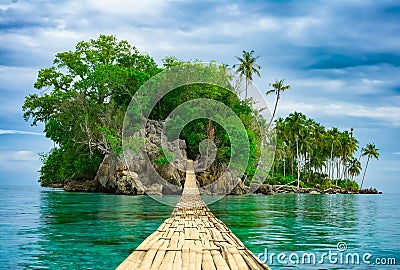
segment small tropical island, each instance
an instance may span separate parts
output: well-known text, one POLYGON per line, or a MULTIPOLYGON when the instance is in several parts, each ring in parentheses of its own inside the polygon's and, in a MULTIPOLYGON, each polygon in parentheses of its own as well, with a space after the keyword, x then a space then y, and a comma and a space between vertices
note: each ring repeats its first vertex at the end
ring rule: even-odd
MULTIPOLYGON (((144 83, 161 72, 187 63, 171 55, 162 60, 163 65, 159 66, 151 56, 140 52, 125 40, 120 41, 114 36, 100 35, 98 39, 78 42, 74 50, 56 54, 52 67, 40 69, 34 86, 39 92, 27 96, 23 105, 24 119, 34 125, 43 123, 46 137, 54 142, 54 148, 47 153, 40 153, 42 164, 39 181, 42 186, 63 188, 68 191, 102 192, 120 194, 137 195, 145 193, 137 180, 144 181, 151 176, 148 168, 142 164, 140 159, 132 159, 134 170, 123 162, 123 130, 124 118, 132 98, 144 83)), ((246 87, 244 96, 215 85, 200 84, 184 85, 175 89, 163 97, 156 105, 149 116, 144 131, 145 142, 141 150, 147 154, 156 172, 171 184, 182 188, 185 174, 170 163, 180 150, 172 145, 166 149, 162 147, 161 132, 166 119, 176 107, 192 99, 206 98, 218 101, 230 108, 240 119, 248 136, 249 158, 243 175, 235 186, 227 187, 230 194, 239 195, 250 192, 249 184, 260 161, 262 131, 273 127, 276 137, 273 161, 264 181, 255 192, 270 195, 277 193, 301 193, 328 194, 381 193, 375 189, 363 189, 369 162, 379 157, 379 150, 372 142, 361 148, 351 129, 342 131, 335 127, 327 128, 300 112, 292 112, 286 117, 275 117, 282 94, 292 88, 284 79, 275 80, 264 93, 274 95, 276 100, 271 118, 262 120, 263 130, 253 124, 260 121, 262 109, 255 106, 257 102, 248 96, 247 87, 255 76, 260 76, 260 69, 253 51, 243 51, 232 68, 244 78, 246 87), (358 176, 362 176, 360 183, 354 180, 358 176)), ((214 161, 205 171, 195 173, 200 187, 209 185, 221 176, 232 154, 231 142, 226 129, 211 119, 198 119, 187 124, 180 133, 178 143, 187 158, 195 161, 199 159, 199 146, 204 139, 211 140, 217 147, 214 161)), ((157 194, 175 194, 174 189, 161 185, 154 185, 146 193, 157 194)), ((223 79, 228 77, 226 71, 228 65, 218 66, 212 61, 209 66, 223 79)), ((195 65, 201 61, 188 62, 195 65)), ((230 129, 236 130, 233 124, 230 129)))

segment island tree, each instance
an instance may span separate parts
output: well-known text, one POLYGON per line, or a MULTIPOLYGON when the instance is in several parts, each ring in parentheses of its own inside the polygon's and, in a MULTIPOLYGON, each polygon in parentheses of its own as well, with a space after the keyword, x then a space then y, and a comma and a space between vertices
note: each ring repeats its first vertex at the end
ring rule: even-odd
POLYGON ((43 121, 45 136, 54 141, 57 146, 48 153, 41 155, 43 165, 41 169, 40 182, 45 185, 50 183, 72 178, 80 179, 93 178, 96 171, 105 154, 119 151, 121 147, 121 135, 124 112, 132 97, 140 86, 152 76, 161 70, 150 56, 141 53, 126 41, 119 41, 113 36, 100 35, 98 39, 80 42, 76 45, 74 50, 57 53, 51 67, 40 69, 34 87, 40 92, 26 97, 23 107, 25 121, 32 119, 32 126, 43 121))
MULTIPOLYGON (((55 142, 55 147, 48 153, 40 154, 43 164, 39 181, 44 185, 49 185, 54 182, 62 182, 68 179, 93 179, 100 164, 106 155, 118 156, 122 151, 122 127, 125 114, 132 98, 140 87, 150 78, 164 69, 168 69, 184 63, 175 57, 166 57, 163 61, 164 67, 158 67, 153 58, 146 54, 142 54, 133 46, 126 41, 118 41, 115 36, 100 35, 98 39, 79 42, 74 50, 57 53, 52 66, 40 69, 34 86, 38 92, 27 96, 23 106, 25 120, 31 120, 33 125, 43 122, 46 137, 55 142)), ((151 112, 149 118, 155 120, 165 120, 175 108, 191 99, 206 98, 217 100, 232 109, 242 121, 249 139, 249 159, 246 169, 246 179, 254 173, 260 151, 258 146, 262 134, 255 125, 260 112, 252 107, 252 102, 248 100, 240 100, 227 83, 227 89, 213 85, 193 84, 179 87, 163 97, 151 112)), ((199 144, 206 138, 214 140, 218 148, 215 166, 221 166, 230 160, 231 152, 230 140, 223 127, 207 119, 198 119, 187 124, 180 134, 180 139, 186 140, 188 157, 194 159, 198 158, 199 144)), ((223 84, 229 81, 226 67, 217 65, 213 62, 208 66, 203 66, 197 60, 190 64, 199 66, 199 71, 204 72, 205 76, 217 76, 223 84)), ((235 126, 230 126, 231 129, 236 130, 235 126)))
POLYGON ((237 67, 237 71, 240 75, 244 76, 246 82, 245 85, 245 98, 247 98, 247 91, 249 83, 253 80, 253 74, 255 74, 259 77, 261 76, 259 71, 261 67, 256 63, 257 60, 259 56, 253 57, 254 50, 248 51, 244 51, 243 49, 242 56, 243 57, 235 56, 237 60, 239 60, 238 64, 233 65, 233 69, 237 67))
POLYGON ((272 93, 275 93, 276 95, 276 99, 274 107, 273 113, 270 120, 268 125, 271 125, 272 122, 275 116, 275 115, 277 108, 278 102, 280 98, 280 93, 290 89, 292 87, 289 85, 284 85, 284 79, 280 79, 282 80, 277 80, 274 84, 268 84, 274 88, 272 89, 267 91, 266 94, 268 95, 272 93))
POLYGON ((363 156, 367 156, 367 159, 366 166, 365 166, 362 180, 361 185, 360 187, 362 188, 364 181, 365 177, 369 162, 371 158, 374 158, 378 160, 379 156, 379 151, 374 144, 368 143, 365 148, 362 149, 362 151, 361 155, 363 156))

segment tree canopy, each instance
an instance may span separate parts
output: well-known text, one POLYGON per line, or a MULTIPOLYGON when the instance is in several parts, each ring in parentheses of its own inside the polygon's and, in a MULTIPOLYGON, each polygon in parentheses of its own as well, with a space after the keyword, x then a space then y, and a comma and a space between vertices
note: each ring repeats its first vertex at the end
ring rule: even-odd
MULTIPOLYGON (((73 50, 56 54, 52 67, 40 69, 34 87, 40 92, 26 97, 23 107, 25 120, 31 120, 33 126, 42 121, 45 125, 45 135, 56 143, 56 147, 48 153, 40 154, 43 164, 39 181, 44 185, 72 178, 93 178, 105 154, 117 154, 121 152, 122 128, 124 115, 132 98, 140 87, 150 78, 161 71, 183 63, 175 57, 166 57, 163 61, 163 67, 158 67, 153 58, 140 52, 126 41, 119 41, 113 36, 100 35, 98 39, 79 42, 73 50)), ((214 85, 200 84, 192 84, 177 88, 162 98, 149 116, 150 119, 163 120, 179 105, 191 99, 206 98, 217 100, 231 108, 239 117, 246 128, 250 146, 250 158, 246 172, 249 176, 254 172, 252 168, 260 153, 256 146, 260 137, 260 132, 254 125, 258 111, 253 109, 250 100, 240 100, 233 92, 214 85)), ((179 136, 187 142, 189 157, 195 159, 198 155, 198 144, 206 138, 213 139, 219 149, 216 162, 220 164, 227 161, 231 155, 230 139, 223 127, 212 121, 205 119, 198 119, 187 124, 179 136)), ((211 63, 215 68, 215 76, 227 76, 224 70, 211 63)), ((205 68, 203 72, 210 72, 205 68)))
MULTIPOLYGON (((24 119, 35 125, 40 122, 44 123, 45 136, 55 142, 55 147, 48 153, 40 154, 43 164, 39 181, 44 185, 71 179, 92 179, 106 154, 118 155, 122 150, 122 131, 125 114, 133 96, 145 82, 164 70, 168 70, 186 63, 173 56, 168 56, 163 59, 163 66, 159 67, 151 56, 140 52, 125 40, 120 41, 114 36, 100 35, 99 38, 79 42, 72 51, 56 53, 52 66, 40 69, 34 86, 38 92, 27 96, 23 105, 24 119)), ((358 184, 351 180, 362 172, 361 161, 354 156, 359 146, 357 140, 353 135, 353 130, 341 131, 337 128, 328 129, 299 112, 294 112, 285 118, 275 119, 277 140, 274 162, 266 182, 273 184, 285 184, 297 182, 297 186, 319 186, 323 187, 340 186, 350 189, 358 189, 358 184)), ((255 109, 253 98, 247 98, 247 87, 254 73, 259 76, 260 67, 255 61, 259 58, 253 56, 254 51, 243 51, 243 57, 236 57, 240 62, 236 71, 246 79, 246 99, 241 99, 234 86, 230 85, 226 65, 218 66, 213 62, 206 68, 197 70, 205 76, 216 76, 224 87, 200 83, 180 86, 161 98, 148 116, 152 120, 165 120, 180 105, 191 100, 205 98, 215 100, 229 107, 242 122, 248 139, 249 158, 245 172, 246 179, 253 176, 260 157, 265 129, 260 129, 259 124, 268 127, 266 120, 260 121, 260 109, 255 109)), ((226 163, 232 155, 233 148, 228 133, 238 132, 238 126, 227 118, 228 126, 223 126, 209 119, 201 118, 186 124, 179 134, 180 139, 186 140, 188 157, 194 159, 199 158, 199 146, 204 139, 212 140, 217 147, 216 165, 226 163)), ((276 101, 270 125, 274 118, 280 93, 290 88, 283 79, 269 85, 274 88, 266 93, 276 93, 276 101)), ((363 182, 368 161, 379 156, 378 150, 372 143, 362 150, 362 156, 368 157, 364 171, 363 182)), ((169 124, 179 126, 180 120, 178 116, 169 124)), ((192 108, 191 114, 196 114, 196 108, 192 108)), ((198 60, 190 64, 199 65, 198 60)), ((161 159, 164 164, 169 159, 161 159)))
POLYGON ((32 119, 32 126, 42 121, 45 125, 45 136, 56 143, 57 147, 49 153, 40 155, 43 162, 40 179, 42 184, 60 181, 70 178, 93 178, 104 154, 118 151, 120 147, 122 122, 126 108, 132 97, 140 86, 152 76, 161 70, 150 56, 141 53, 126 41, 119 41, 113 36, 100 35, 98 39, 80 42, 75 46, 75 50, 57 53, 51 67, 40 69, 34 86, 40 94, 32 94, 26 97, 23 107, 25 121, 32 119))

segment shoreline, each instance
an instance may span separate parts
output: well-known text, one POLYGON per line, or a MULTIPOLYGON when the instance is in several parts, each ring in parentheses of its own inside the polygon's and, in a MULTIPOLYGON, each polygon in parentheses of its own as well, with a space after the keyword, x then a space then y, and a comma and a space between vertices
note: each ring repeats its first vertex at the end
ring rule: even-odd
MULTIPOLYGON (((347 190, 339 188, 330 188, 326 189, 314 188, 299 188, 291 186, 276 186, 267 184, 263 184, 258 187, 258 189, 252 193, 257 194, 269 195, 280 194, 381 194, 383 193, 375 188, 369 188, 355 191, 351 190, 347 190)), ((121 195, 141 195, 139 194, 121 194, 110 191, 99 185, 92 180, 87 180, 85 181, 69 181, 67 185, 63 183, 57 183, 47 186, 41 186, 44 187, 58 189, 62 189, 67 192, 78 192, 99 193, 103 193, 121 195)), ((230 195, 235 196, 248 194, 250 193, 238 194, 233 194, 229 194, 230 195)))
POLYGON ((326 189, 314 188, 301 188, 297 189, 297 187, 287 186, 286 187, 269 185, 263 183, 254 193, 258 194, 271 195, 285 193, 309 194, 383 194, 375 188, 371 188, 360 190, 352 191, 354 190, 347 190, 339 188, 330 188, 326 189))

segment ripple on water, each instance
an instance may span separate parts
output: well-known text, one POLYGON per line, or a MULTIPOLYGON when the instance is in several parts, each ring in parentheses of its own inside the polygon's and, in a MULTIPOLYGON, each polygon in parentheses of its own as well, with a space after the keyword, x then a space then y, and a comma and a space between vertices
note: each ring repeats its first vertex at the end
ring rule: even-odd
MULTIPOLYGON (((147 196, 128 196, 101 194, 67 193, 62 191, 34 188, 8 188, 0 187, 0 265, 5 269, 27 268, 42 269, 113 269, 130 254, 138 244, 154 231, 171 212, 173 207, 166 206, 147 196)), ((267 251, 276 253, 285 252, 314 252, 319 253, 335 250, 338 242, 344 241, 351 252, 369 252, 375 256, 395 256, 400 263, 398 252, 400 248, 400 223, 397 216, 400 197, 388 194, 368 196, 356 195, 315 195, 279 194, 274 196, 249 195, 245 196, 227 196, 209 206, 215 215, 229 226, 232 231, 256 254, 267 251)), ((367 269, 364 264, 360 266, 349 265, 336 267, 336 265, 322 265, 327 269, 367 269)), ((321 269, 321 266, 303 265, 296 269, 321 269)), ((291 269, 278 264, 274 261, 272 269, 291 269)), ((177 201, 177 197, 172 196, 163 198, 172 202, 177 201)), ((384 269, 396 269, 388 267, 384 269)))

